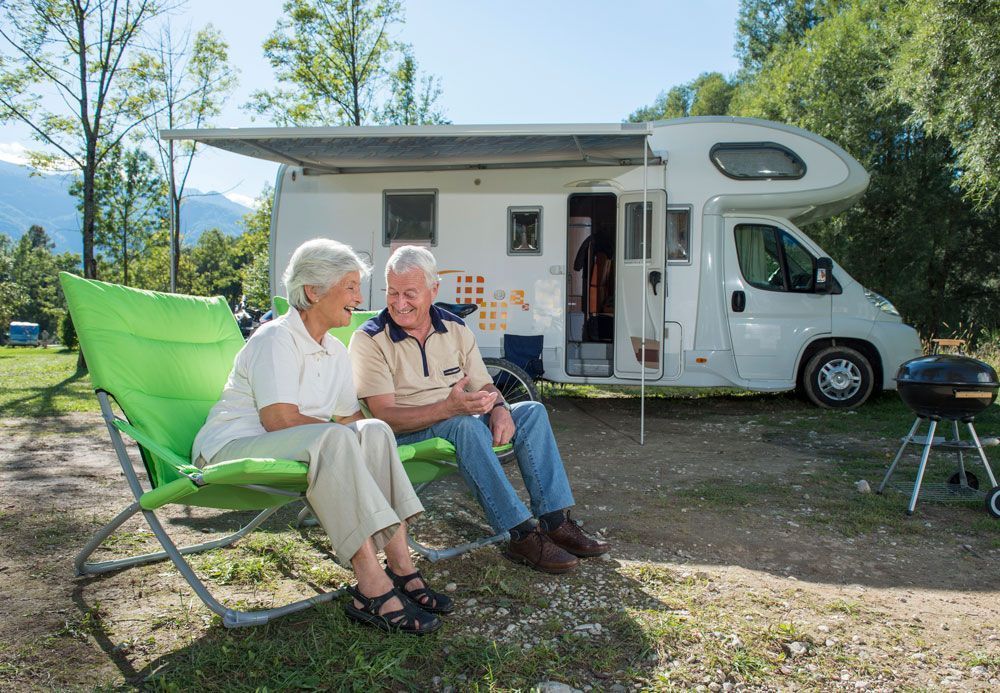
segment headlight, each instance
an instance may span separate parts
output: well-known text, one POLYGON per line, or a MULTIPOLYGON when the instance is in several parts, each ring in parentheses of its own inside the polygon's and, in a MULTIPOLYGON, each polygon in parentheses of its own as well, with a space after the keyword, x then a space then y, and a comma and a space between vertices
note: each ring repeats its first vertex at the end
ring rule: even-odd
POLYGON ((900 316, 898 311, 889 300, 875 292, 868 289, 864 289, 864 294, 867 300, 874 306, 884 312, 894 316, 900 316))

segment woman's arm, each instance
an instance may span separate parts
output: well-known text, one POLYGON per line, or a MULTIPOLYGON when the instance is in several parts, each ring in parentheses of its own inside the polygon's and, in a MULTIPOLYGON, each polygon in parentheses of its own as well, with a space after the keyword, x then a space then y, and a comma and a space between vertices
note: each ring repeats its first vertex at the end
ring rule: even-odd
POLYGON ((266 431, 271 432, 285 429, 294 426, 318 423, 328 423, 316 418, 302 415, 296 405, 285 403, 277 403, 266 406, 259 410, 260 421, 266 431))

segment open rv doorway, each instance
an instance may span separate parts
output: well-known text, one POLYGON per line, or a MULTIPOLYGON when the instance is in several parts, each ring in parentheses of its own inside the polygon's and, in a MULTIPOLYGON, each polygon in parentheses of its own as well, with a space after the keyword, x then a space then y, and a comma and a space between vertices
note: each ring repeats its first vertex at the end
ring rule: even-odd
POLYGON ((566 345, 566 373, 571 376, 610 377, 613 373, 615 317, 615 265, 617 198, 613 193, 578 193, 570 196, 568 202, 567 236, 566 345))

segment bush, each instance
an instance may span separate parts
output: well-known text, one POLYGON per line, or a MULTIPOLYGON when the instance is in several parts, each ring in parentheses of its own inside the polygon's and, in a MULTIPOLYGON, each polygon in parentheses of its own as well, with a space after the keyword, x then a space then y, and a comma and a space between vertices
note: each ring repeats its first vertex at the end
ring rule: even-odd
POLYGON ((77 347, 78 343, 77 337, 70 313, 66 311, 62 316, 59 322, 59 330, 60 340, 64 347, 68 349, 73 349, 77 347))

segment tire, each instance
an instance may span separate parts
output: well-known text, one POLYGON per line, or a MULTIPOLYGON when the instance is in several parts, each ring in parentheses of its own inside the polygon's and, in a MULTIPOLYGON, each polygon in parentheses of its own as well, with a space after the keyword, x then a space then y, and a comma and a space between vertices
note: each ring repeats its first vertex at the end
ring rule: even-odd
POLYGON ((512 363, 502 358, 483 358, 484 363, 490 375, 505 401, 511 404, 527 401, 540 401, 536 387, 532 379, 524 370, 512 363))
POLYGON ((873 370, 867 358, 856 350, 848 347, 836 346, 823 349, 816 353, 808 362, 802 376, 802 388, 811 401, 819 407, 835 409, 849 409, 857 407, 864 403, 872 393, 874 384, 873 370))
POLYGON ((986 496, 985 503, 987 511, 994 518, 1000 519, 1000 486, 996 486, 989 491, 986 496))

